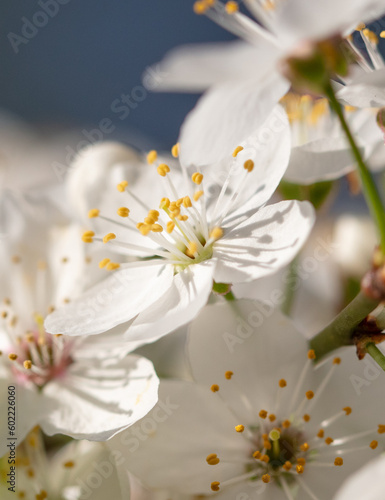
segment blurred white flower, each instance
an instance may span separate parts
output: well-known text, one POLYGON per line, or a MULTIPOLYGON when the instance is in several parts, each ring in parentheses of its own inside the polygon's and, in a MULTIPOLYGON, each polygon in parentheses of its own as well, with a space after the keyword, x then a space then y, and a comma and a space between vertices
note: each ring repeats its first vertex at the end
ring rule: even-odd
MULTIPOLYGON (((130 256, 131 262, 120 264, 104 258, 99 265, 109 270, 119 269, 116 273, 67 306, 51 314, 45 322, 48 332, 71 335, 100 333, 126 322, 126 340, 144 344, 157 339, 191 320, 206 303, 214 283, 235 283, 251 281, 270 274, 292 260, 308 236, 314 221, 314 211, 310 204, 291 200, 264 207, 274 192, 287 165, 290 148, 288 127, 283 110, 277 109, 281 125, 266 136, 267 124, 263 126, 247 139, 241 142, 232 155, 218 168, 206 169, 205 175, 176 166, 169 166, 158 159, 155 150, 148 155, 150 165, 142 165, 133 187, 124 179, 117 185, 121 201, 116 200, 114 213, 102 212, 97 205, 90 212, 91 220, 108 222, 107 235, 89 231, 84 234, 84 241, 104 243, 130 256)), ((89 154, 96 158, 95 150, 86 150, 78 162, 78 168, 90 169, 89 154)), ((121 146, 110 145, 104 146, 117 151, 117 161, 121 162, 121 146)), ((111 162, 113 155, 101 154, 101 161, 108 157, 111 162)))
MULTIPOLYGON (((230 43, 189 45, 172 50, 159 65, 165 76, 157 90, 201 91, 212 87, 187 117, 181 129, 180 142, 200 123, 199 133, 195 138, 196 151, 188 157, 194 165, 203 165, 205 161, 229 153, 242 135, 250 133, 289 89, 289 85, 277 72, 277 62, 307 40, 318 40, 347 30, 362 20, 371 20, 385 12, 384 6, 379 0, 357 1, 347 4, 345 0, 334 2, 330 0, 321 4, 302 0, 292 0, 283 2, 272 0, 247 0, 246 5, 255 16, 258 23, 238 11, 236 2, 208 2, 204 0, 197 2, 198 10, 243 40, 230 43), (232 124, 234 119, 242 124, 241 130, 232 124), (212 156, 201 155, 207 149, 212 156), (222 135, 214 134, 221 129, 222 135)), ((292 153, 289 166, 285 174, 285 180, 301 184, 310 184, 321 180, 336 179, 354 169, 354 161, 337 117, 331 112, 326 99, 289 92, 282 100, 290 119, 292 135, 292 153)), ((370 158, 373 167, 382 168, 383 164, 378 159, 378 154, 383 152, 383 140, 372 109, 359 109, 346 105, 346 117, 365 157, 370 158)), ((377 75, 377 91, 361 85, 358 78, 355 89, 349 90, 350 79, 346 79, 346 88, 340 81, 338 96, 348 104, 353 104, 352 94, 362 101, 360 107, 371 108, 380 105, 372 96, 381 94, 380 86, 383 78, 377 75)), ((374 58, 381 59, 378 50, 365 34, 369 30, 363 30, 363 35, 374 58)), ((359 53, 352 40, 348 38, 351 48, 359 53)), ((362 65, 370 66, 361 54, 362 65)))
MULTIPOLYGON (((80 233, 78 226, 70 226, 53 231, 51 244, 41 236, 39 254, 45 261, 38 264, 33 255, 34 248, 26 238, 24 251, 12 256, 7 249, 2 256, 0 268, 2 286, 0 312, 0 390, 5 402, 9 387, 15 387, 17 420, 15 434, 21 441, 29 430, 39 424, 46 434, 62 433, 77 438, 86 438, 92 440, 105 440, 143 416, 157 401, 158 380, 151 362, 139 356, 126 354, 128 349, 117 342, 113 332, 109 332, 96 341, 85 338, 67 338, 47 334, 44 328, 44 316, 51 310, 69 301, 81 291, 89 267, 80 238, 80 233)), ((1 441, 0 456, 6 452, 7 420, 3 419, 0 427, 1 441)))
POLYGON ((155 407, 145 419, 109 441, 110 446, 123 454, 126 459, 124 466, 151 488, 166 488, 186 494, 209 494, 211 490, 220 492, 226 500, 238 498, 287 500, 315 498, 329 500, 345 478, 384 447, 383 385, 379 369, 370 363, 361 363, 354 357, 353 349, 346 349, 342 355, 314 365, 314 352, 307 349, 307 343, 290 321, 278 312, 267 312, 259 302, 239 301, 207 306, 192 324, 190 334, 189 357, 196 383, 164 380, 160 384, 159 401, 168 400, 174 405, 167 418, 157 420, 158 424, 149 435, 147 422, 155 419, 159 408, 155 407))
POLYGON ((34 431, 30 433, 26 440, 17 449, 16 484, 15 493, 7 489, 11 486, 5 482, 11 466, 4 459, 0 461, 0 495, 3 500, 12 500, 16 497, 27 500, 43 500, 47 499, 68 500, 104 500, 109 497, 115 500, 128 500, 130 486, 128 481, 123 482, 118 476, 115 463, 116 458, 104 444, 81 441, 73 442, 65 446, 55 453, 47 455, 38 433, 34 431))

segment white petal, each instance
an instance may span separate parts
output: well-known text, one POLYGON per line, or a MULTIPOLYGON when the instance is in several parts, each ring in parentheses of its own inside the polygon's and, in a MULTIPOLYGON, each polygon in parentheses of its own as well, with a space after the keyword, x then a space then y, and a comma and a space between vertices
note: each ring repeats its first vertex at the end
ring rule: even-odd
POLYGON ((151 91, 166 91, 201 92, 215 84, 219 84, 227 80, 248 78, 251 66, 263 52, 249 44, 239 40, 230 42, 203 43, 180 46, 173 49, 167 54, 161 62, 147 69, 143 76, 143 82, 151 91))
POLYGON ((382 456, 372 460, 356 473, 348 478, 337 493, 334 500, 351 500, 354 498, 365 498, 365 500, 383 500, 384 496, 384 488, 383 479, 385 472, 385 455, 383 454, 382 456))
POLYGON ((301 41, 306 39, 317 40, 338 34, 343 32, 348 28, 357 25, 360 21, 369 22, 379 17, 385 12, 385 8, 381 0, 324 0, 322 2, 310 2, 307 0, 288 0, 283 3, 275 18, 275 27, 274 31, 282 42, 290 50, 301 41))
MULTIPOLYGON (((122 180, 122 169, 124 166, 126 175, 128 167, 136 167, 140 162, 139 156, 129 147, 119 143, 113 142, 102 142, 85 148, 77 156, 71 166, 70 172, 67 181, 67 196, 75 215, 84 223, 89 223, 88 216, 88 210, 95 208, 101 208, 105 201, 105 198, 111 189, 116 188, 116 184, 122 180)), ((134 168, 131 176, 134 177, 134 168)), ((131 182, 132 178, 125 179, 131 182)))
POLYGON ((354 169, 354 160, 345 139, 341 138, 326 138, 311 142, 304 145, 293 148, 289 166, 284 177, 287 181, 304 185, 308 185, 317 182, 336 179, 345 175, 354 169))
POLYGON ((288 83, 277 74, 273 73, 268 77, 262 80, 256 76, 251 75, 251 77, 242 81, 233 81, 216 86, 202 97, 195 108, 187 116, 182 126, 180 137, 180 159, 182 164, 186 166, 200 166, 218 163, 225 158, 230 158, 233 151, 240 143, 262 125, 275 106, 288 89, 288 83))
POLYGON ((217 196, 230 172, 229 184, 221 206, 226 207, 229 199, 237 192, 237 197, 231 207, 231 214, 240 206, 245 210, 245 204, 254 210, 266 203, 275 191, 286 169, 289 162, 291 147, 291 133, 286 113, 281 106, 277 105, 261 126, 238 145, 244 148, 234 159, 230 156, 219 165, 207 166, 204 171, 205 185, 205 192, 212 193, 217 196), (239 190, 238 188, 240 181, 245 175, 244 165, 247 160, 251 160, 255 163, 253 170, 247 174, 247 178, 239 190), (252 195, 252 200, 247 204, 252 195))
POLYGON ((79 299, 75 299, 73 302, 49 315, 45 323, 46 330, 50 333, 60 333, 70 335, 90 335, 104 332, 131 319, 159 299, 172 282, 173 267, 169 265, 164 265, 160 262, 159 266, 138 267, 125 269, 115 272, 108 278, 91 289, 79 299))
POLYGON ((385 106, 385 68, 384 68, 366 73, 364 72, 360 73, 357 77, 353 77, 352 81, 348 85, 341 87, 339 91, 336 94, 338 99, 349 105, 356 106, 362 108, 368 108, 372 107, 376 108, 385 106))
POLYGON ((264 207, 240 224, 226 229, 224 237, 214 245, 214 256, 219 260, 214 276, 215 281, 219 282, 234 283, 253 280, 273 273, 291 261, 298 252, 306 240, 314 223, 314 209, 309 202, 286 201, 264 207))
POLYGON ((211 453, 216 453, 220 456, 235 460, 244 458, 249 450, 249 445, 245 439, 234 431, 237 420, 219 398, 209 390, 193 383, 163 380, 159 389, 159 403, 143 420, 112 439, 109 444, 112 448, 121 452, 126 459, 123 466, 141 479, 147 486, 155 488, 167 488, 185 493, 209 494, 211 482, 236 475, 243 471, 243 466, 235 464, 228 465, 209 466, 205 459, 211 453))
POLYGON ((0 395, 2 403, 3 418, 1 419, 0 430, 0 458, 8 452, 7 444, 12 443, 12 437, 17 438, 17 445, 21 442, 32 428, 39 424, 45 413, 48 411, 49 405, 48 401, 34 390, 30 390, 18 384, 13 380, 0 378, 0 395), (10 435, 8 423, 13 423, 3 415, 7 415, 11 418, 16 417, 14 436, 10 435), (15 408, 15 414, 6 412, 8 397, 10 398, 9 401, 15 401, 15 406, 9 404, 9 407, 15 408), (15 387, 16 393, 12 400, 13 395, 8 392, 11 387, 15 387))
POLYGON ((158 380, 151 362, 141 357, 130 355, 114 365, 103 368, 97 365, 92 366, 75 364, 71 366, 70 371, 64 379, 48 384, 44 390, 44 394, 56 401, 56 407, 49 412, 41 423, 42 428, 46 434, 51 435, 58 433, 65 434, 77 439, 84 439, 100 441, 105 441, 121 430, 131 425, 148 413, 157 402, 158 380))
POLYGON ((164 288, 161 298, 157 302, 141 312, 128 330, 125 336, 126 340, 131 341, 143 341, 143 343, 151 342, 160 338, 166 334, 187 323, 193 319, 200 310, 206 304, 212 288, 213 276, 216 263, 211 259, 200 264, 191 265, 183 271, 175 275, 170 288, 164 288))
MULTIPOLYGON (((239 300, 233 303, 221 303, 207 306, 193 322, 190 328, 188 351, 194 378, 209 389, 213 383, 220 386, 218 394, 233 410, 240 420, 240 424, 254 424, 259 411, 263 409, 269 412, 275 412, 275 399, 279 388, 278 381, 283 378, 292 389, 306 359, 307 345, 305 338, 299 333, 290 320, 270 305, 255 301, 239 300), (227 370, 235 373, 230 381, 225 378, 227 370)), ((284 399, 290 398, 292 391, 283 392, 284 399)))

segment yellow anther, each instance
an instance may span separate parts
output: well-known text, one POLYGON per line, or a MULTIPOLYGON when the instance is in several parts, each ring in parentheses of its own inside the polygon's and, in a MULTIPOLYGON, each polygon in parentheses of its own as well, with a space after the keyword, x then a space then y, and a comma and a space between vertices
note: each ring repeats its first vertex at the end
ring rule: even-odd
POLYGON ((179 198, 175 203, 176 207, 180 208, 183 203, 183 198, 179 198))
POLYGON ((355 112, 357 109, 357 107, 349 105, 345 105, 344 107, 345 111, 350 112, 355 112))
POLYGON ((211 391, 214 393, 219 391, 219 385, 215 384, 214 383, 211 387, 211 391))
POLYGON ((189 255, 194 256, 196 253, 198 248, 197 243, 191 241, 189 244, 188 251, 189 255))
POLYGON ((365 29, 366 27, 367 26, 363 23, 359 23, 356 28, 357 31, 361 31, 365 29))
POLYGON ((151 226, 143 223, 139 223, 138 222, 137 227, 141 233, 141 234, 145 236, 148 235, 151 230, 151 226))
POLYGON ((276 419, 276 418, 275 414, 270 414, 268 418, 269 418, 270 422, 274 422, 276 419))
POLYGON ((279 382, 279 387, 282 388, 286 387, 287 385, 287 383, 285 379, 281 379, 279 382))
POLYGON ((378 428, 377 432, 380 434, 384 434, 385 432, 385 425, 380 424, 379 426, 378 424, 378 428))
POLYGON ((147 161, 149 164, 153 164, 157 159, 157 151, 155 150, 151 150, 147 155, 147 161))
POLYGON ((151 228, 151 231, 156 233, 161 232, 163 231, 163 227, 159 224, 153 224, 151 228))
POLYGON ((212 482, 211 485, 211 490, 216 492, 220 490, 220 482, 212 482))
POLYGON ((303 466, 307 463, 306 462, 305 458, 298 458, 297 461, 298 464, 303 466))
POLYGON ((381 39, 382 38, 385 38, 385 31, 382 31, 380 34, 381 39))
POLYGON ((170 200, 167 198, 162 198, 159 206, 160 209, 168 209, 170 205, 170 200))
POLYGON ((194 201, 196 202, 201 198, 204 193, 202 190, 198 190, 200 191, 196 191, 193 196, 194 201))
POLYGON ((363 32, 364 36, 370 41, 370 43, 377 45, 379 41, 377 35, 372 31, 368 29, 364 29, 363 32))
POLYGON ((188 216, 186 215, 179 215, 177 216, 178 220, 182 221, 186 221, 188 220, 188 216))
POLYGON ((167 221, 166 230, 168 234, 172 233, 172 231, 173 231, 175 227, 175 223, 173 221, 169 221, 168 223, 167 221))
POLYGON ((203 179, 203 174, 200 173, 200 172, 196 172, 192 174, 191 178, 194 183, 198 185, 200 185, 202 183, 203 179))
POLYGON ((15 264, 17 264, 21 262, 21 260, 20 256, 16 255, 15 255, 13 256, 12 257, 12 262, 15 264))
POLYGON ((342 457, 336 457, 334 463, 335 466, 341 466, 343 465, 343 461, 342 457))
POLYGON ((305 394, 306 398, 309 400, 313 399, 314 395, 314 392, 312 391, 307 391, 305 394))
POLYGON ((285 429, 289 428, 291 424, 292 423, 288 420, 286 420, 282 422, 282 427, 285 429))
POLYGON ((26 472, 28 477, 31 478, 35 477, 35 473, 33 469, 32 468, 28 468, 26 472))
POLYGON ((2 311, 1 313, 1 317, 4 319, 7 318, 8 314, 6 311, 2 311))
POLYGON ((306 414, 303 415, 303 419, 305 422, 309 422, 311 418, 310 415, 306 414))
POLYGON ((180 214, 180 208, 176 207, 175 208, 175 209, 170 211, 169 217, 170 216, 171 218, 175 218, 179 216, 180 214))
POLYGON ((241 433, 243 433, 245 429, 246 428, 242 425, 239 425, 235 426, 235 428, 236 432, 241 433))
POLYGON ((91 209, 90 211, 89 209, 88 216, 90 218, 95 218, 99 216, 100 212, 100 210, 98 209, 91 209))
POLYGON ((301 451, 304 451, 305 452, 309 450, 309 444, 305 442, 306 443, 303 443, 300 447, 301 451))
POLYGON ((266 474, 262 475, 262 481, 265 483, 269 483, 270 481, 270 476, 269 474, 266 474))
POLYGON ((92 231, 87 231, 83 233, 82 237, 82 241, 86 243, 92 243, 93 241, 93 236, 95 236, 95 233, 92 231))
POLYGON ((265 440, 269 439, 268 438, 268 434, 267 433, 263 433, 262 435, 262 439, 265 440))
POLYGON ((372 450, 373 448, 373 450, 377 448, 378 444, 378 441, 374 440, 372 441, 371 441, 370 445, 369 445, 372 450))
POLYGON ((293 465, 290 461, 286 461, 284 465, 283 464, 283 469, 287 470, 285 471, 290 471, 293 465))
POLYGON ((316 355, 314 350, 312 349, 308 351, 307 355, 308 359, 314 360, 315 358, 316 360, 316 355))
POLYGON ((160 213, 156 210, 149 210, 148 214, 149 215, 147 216, 152 218, 156 221, 158 220, 160 213))
POLYGON ((271 450, 272 446, 270 442, 268 441, 264 441, 263 444, 264 449, 269 450, 271 450))
POLYGON ((159 175, 165 177, 170 171, 170 170, 169 166, 163 163, 157 167, 157 171, 159 175))
POLYGON ((333 359, 333 364, 339 365, 341 362, 341 358, 339 357, 337 357, 333 359))
POLYGON ((250 172, 254 169, 254 162, 250 159, 249 159, 244 162, 244 169, 250 172))
POLYGON ((225 6, 226 12, 229 14, 233 14, 237 12, 238 12, 239 8, 238 3, 234 1, 231 0, 227 2, 225 6))
POLYGON ((18 358, 17 354, 13 353, 10 353, 8 356, 8 358, 12 361, 16 361, 18 358))
POLYGON ((242 146, 237 146, 234 150, 232 154, 233 157, 235 158, 238 154, 240 152, 244 149, 242 146))
POLYGON ((217 455, 218 454, 213 453, 211 454, 209 454, 206 458, 206 462, 210 465, 217 465, 220 461, 220 460, 217 455))
POLYGON ((156 220, 154 218, 150 217, 145 217, 144 222, 144 223, 148 225, 152 225, 155 224, 156 220))
POLYGON ((214 227, 211 231, 210 234, 210 238, 216 240, 220 239, 223 235, 223 232, 222 228, 218 227, 214 227))
POLYGON ((228 381, 229 380, 232 378, 233 374, 233 372, 231 371, 226 371, 225 373, 225 377, 228 381))
POLYGON ((120 268, 120 264, 119 263, 109 262, 106 267, 107 270, 110 271, 116 270, 116 269, 120 268))
POLYGON ((258 459, 260 459, 261 455, 261 452, 257 450, 257 452, 256 450, 253 454, 253 458, 258 459))
POLYGON ((191 200, 189 196, 185 196, 183 199, 183 206, 186 208, 192 207, 192 204, 191 200))
POLYGON ((109 233, 103 237, 103 243, 106 243, 116 238, 116 235, 113 233, 109 233))
POLYGON ((109 258, 106 258, 102 259, 99 263, 99 268, 101 269, 107 266, 107 265, 110 261, 110 259, 109 258))
POLYGON ((304 466, 302 465, 298 465, 300 464, 296 465, 296 471, 299 475, 300 474, 304 473, 304 466))
POLYGON ((268 414, 268 412, 264 410, 261 410, 259 413, 259 417, 263 419, 267 419, 266 418, 268 414))
POLYGON ((64 468, 73 468, 75 465, 74 461, 70 460, 70 461, 65 462, 63 465, 64 468))
POLYGON ((128 186, 128 182, 127 181, 123 181, 117 185, 117 190, 120 192, 124 192, 127 186, 128 186))
POLYGON ((32 361, 30 360, 25 360, 23 364, 24 368, 28 370, 30 370, 32 367, 32 361))
POLYGON ((350 407, 344 407, 343 410, 346 414, 346 415, 350 415, 352 412, 352 408, 350 407))
POLYGON ((179 143, 176 143, 171 149, 171 153, 174 158, 178 158, 179 154, 179 147, 180 147, 179 143))
POLYGON ((130 210, 126 207, 120 207, 119 209, 118 207, 117 214, 121 217, 128 217, 130 212, 130 210))
POLYGON ((321 428, 317 434, 317 437, 321 439, 324 437, 324 430, 322 429, 321 428))
POLYGON ((266 463, 269 463, 270 459, 270 457, 269 456, 265 454, 266 455, 262 455, 261 460, 262 461, 266 463))
POLYGON ((334 440, 330 437, 328 437, 325 439, 325 443, 328 445, 331 445, 329 444, 333 443, 334 440))

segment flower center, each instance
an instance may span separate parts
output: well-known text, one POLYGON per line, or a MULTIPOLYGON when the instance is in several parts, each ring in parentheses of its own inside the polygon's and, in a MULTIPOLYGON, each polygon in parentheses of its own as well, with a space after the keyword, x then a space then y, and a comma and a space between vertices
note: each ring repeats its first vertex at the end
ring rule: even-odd
MULTIPOLYGON (((185 170, 177 177, 178 187, 174 182, 170 167, 164 163, 159 162, 156 151, 150 151, 147 156, 148 162, 158 175, 157 180, 161 182, 166 196, 162 197, 158 206, 154 208, 150 206, 129 186, 127 181, 120 182, 117 186, 118 191, 128 197, 131 207, 121 206, 116 211, 120 219, 104 216, 98 208, 89 210, 89 218, 98 218, 116 226, 120 233, 110 232, 102 236, 96 236, 94 231, 85 231, 82 240, 87 243, 100 242, 131 251, 136 257, 135 261, 123 266, 132 266, 139 261, 142 266, 147 259, 149 265, 159 258, 173 265, 176 273, 192 264, 196 264, 211 258, 215 243, 223 236, 222 221, 237 201, 240 192, 247 183, 247 177, 254 167, 254 163, 250 158, 244 162, 237 189, 230 196, 227 191, 230 178, 225 182, 208 219, 207 215, 203 174, 196 172, 189 178, 185 170), (138 233, 148 241, 138 239, 138 233), (183 196, 178 196, 178 192, 183 191, 183 196)), ((99 262, 99 267, 110 271, 120 268, 121 264, 106 258, 99 262)), ((234 159, 243 148, 239 145, 231 155, 234 159)), ((178 145, 171 150, 174 156, 178 156, 178 145)))
MULTIPOLYGON (((306 471, 316 467, 339 467, 343 465, 345 454, 358 451, 362 453, 377 449, 379 443, 374 437, 378 434, 385 434, 385 425, 378 425, 378 429, 369 429, 359 433, 339 438, 333 436, 332 424, 350 415, 353 409, 346 406, 327 419, 317 422, 316 412, 313 411, 321 395, 330 381, 341 360, 339 357, 333 360, 329 369, 316 391, 307 390, 301 397, 302 387, 306 381, 309 370, 313 369, 314 351, 310 350, 305 364, 291 395, 289 407, 281 408, 282 393, 288 385, 284 378, 278 381, 275 409, 275 413, 263 409, 259 411, 256 424, 247 426, 240 424, 235 426, 235 432, 245 437, 249 444, 249 453, 244 459, 244 473, 222 482, 214 481, 211 485, 211 491, 218 491, 235 484, 245 481, 268 483, 276 483, 285 493, 288 499, 293 499, 291 491, 292 486, 300 487, 312 497, 316 498, 306 483, 306 471), (348 448, 345 444, 372 436, 371 441, 358 447, 348 448)), ((231 457, 219 457, 215 452, 206 457, 206 462, 212 466, 218 466, 221 462, 232 463, 231 457)), ((229 371, 225 375, 225 379, 236 385, 236 375, 229 371)), ((217 383, 211 386, 212 393, 217 393, 221 390, 217 383)))
POLYGON ((52 336, 46 333, 43 326, 44 320, 41 316, 37 315, 35 317, 36 328, 27 332, 23 338, 17 337, 13 345, 9 350, 8 359, 5 359, 5 365, 16 379, 21 383, 32 383, 40 389, 41 389, 50 381, 64 376, 68 367, 72 363, 71 352, 71 348, 72 342, 59 335, 52 336))

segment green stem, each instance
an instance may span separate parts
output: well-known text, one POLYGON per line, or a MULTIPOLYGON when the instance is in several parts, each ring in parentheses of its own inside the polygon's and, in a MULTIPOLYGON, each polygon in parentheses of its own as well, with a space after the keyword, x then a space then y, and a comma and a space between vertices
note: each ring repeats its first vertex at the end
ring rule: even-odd
POLYGON ((377 306, 379 302, 368 297, 362 292, 361 291, 338 315, 333 321, 310 341, 310 346, 315 352, 318 360, 330 352, 340 347, 352 344, 351 336, 354 330, 377 306))
POLYGON ((384 354, 380 351, 374 343, 368 343, 366 346, 366 350, 367 352, 381 368, 385 371, 385 358, 384 354))
POLYGON ((336 97, 333 89, 330 83, 325 87, 325 93, 329 100, 331 107, 337 115, 350 145, 354 157, 357 163, 358 169, 362 183, 365 197, 369 208, 376 223, 380 237, 380 246, 383 254, 385 255, 385 210, 378 190, 375 182, 363 159, 360 151, 347 123, 343 112, 341 106, 336 97))

